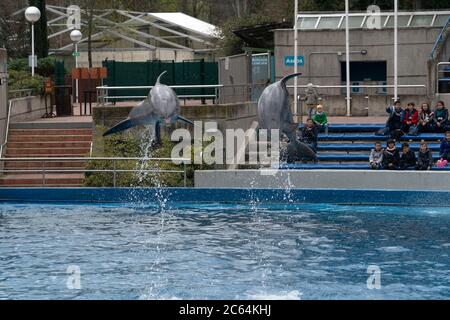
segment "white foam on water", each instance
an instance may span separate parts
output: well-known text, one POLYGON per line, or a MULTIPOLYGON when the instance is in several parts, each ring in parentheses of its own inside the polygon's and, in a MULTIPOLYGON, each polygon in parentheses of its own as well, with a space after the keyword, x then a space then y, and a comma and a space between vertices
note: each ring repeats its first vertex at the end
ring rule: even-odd
POLYGON ((377 250, 382 251, 389 253, 399 253, 411 251, 410 249, 405 248, 401 246, 390 246, 388 247, 383 247, 377 248, 377 250))
POLYGON ((301 296, 303 295, 300 291, 296 290, 295 290, 287 292, 271 293, 264 292, 252 293, 247 294, 247 297, 252 300, 301 300, 301 296))

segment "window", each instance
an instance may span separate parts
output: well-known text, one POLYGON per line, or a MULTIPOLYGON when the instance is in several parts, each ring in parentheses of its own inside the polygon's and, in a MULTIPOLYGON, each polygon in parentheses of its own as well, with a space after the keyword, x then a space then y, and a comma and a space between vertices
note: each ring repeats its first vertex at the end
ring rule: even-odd
POLYGON ((410 25, 410 26, 415 27, 428 27, 430 26, 433 19, 433 16, 431 15, 416 15, 415 17, 414 15, 410 25))
POLYGON ((322 17, 319 23, 318 28, 319 29, 336 29, 338 28, 341 17, 322 17))
POLYGON ((449 15, 437 15, 434 23, 434 27, 444 27, 444 26, 447 22, 450 17, 449 15))
MULTIPOLYGON (((401 27, 407 27, 409 21, 411 17, 410 15, 402 15, 398 16, 398 26, 401 27)), ((394 27, 394 16, 389 16, 389 19, 386 26, 389 27, 394 27)))
MULTIPOLYGON (((356 16, 354 17, 349 17, 349 28, 361 28, 362 23, 364 19, 364 16, 356 16)), ((340 27, 341 29, 345 29, 346 25, 345 16, 340 27)))
MULTIPOLYGON (((368 81, 375 82, 385 82, 387 79, 387 65, 386 61, 357 61, 353 62, 350 62, 350 82, 363 82, 368 81)), ((344 82, 346 81, 346 65, 345 61, 341 63, 341 81, 344 82)))
POLYGON ((305 17, 298 23, 300 24, 299 29, 314 29, 317 22, 318 17, 305 17))

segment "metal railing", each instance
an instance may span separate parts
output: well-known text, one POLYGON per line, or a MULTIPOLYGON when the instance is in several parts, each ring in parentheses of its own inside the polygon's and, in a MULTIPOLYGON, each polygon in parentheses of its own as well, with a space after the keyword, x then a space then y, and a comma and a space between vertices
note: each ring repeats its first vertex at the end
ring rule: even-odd
MULTIPOLYGON (((354 95, 362 94, 367 95, 378 95, 382 94, 379 91, 375 91, 374 89, 378 90, 381 89, 391 89, 395 87, 394 85, 366 85, 360 84, 362 85, 350 85, 350 88, 353 89, 357 88, 360 89, 371 89, 375 92, 371 92, 351 93, 354 95)), ((313 85, 314 88, 321 89, 346 89, 347 85, 313 85)), ((409 84, 405 85, 398 85, 397 88, 416 89, 425 89, 426 90, 427 86, 423 84, 409 84)), ((298 85, 297 88, 307 88, 307 85, 298 85)), ((294 88, 293 84, 288 86, 288 88, 294 88)), ((326 93, 320 92, 321 95, 326 95, 326 93)), ((386 96, 387 91, 383 93, 386 96)), ((328 94, 329 96, 334 94, 328 94)))
MULTIPOLYGON (((148 96, 111 96, 109 92, 116 90, 139 90, 146 89, 150 90, 155 86, 100 86, 96 88, 97 90, 97 103, 100 105, 107 103, 111 100, 115 100, 128 99, 132 100, 135 99, 144 99, 148 96)), ((215 89, 215 94, 185 95, 178 95, 178 98, 183 99, 212 99, 215 101, 217 101, 219 94, 218 90, 224 86, 222 85, 175 85, 169 86, 173 89, 215 89)))
POLYGON ((113 188, 117 186, 117 176, 121 173, 154 173, 158 174, 162 173, 171 174, 182 174, 184 187, 187 187, 187 168, 186 164, 192 160, 185 158, 179 158, 175 159, 169 158, 140 158, 134 157, 124 158, 118 157, 114 158, 108 157, 60 157, 56 158, 38 157, 24 157, 20 158, 0 158, 0 162, 4 163, 11 162, 40 162, 39 168, 26 169, 9 169, 4 166, 0 166, 0 173, 4 174, 21 173, 36 173, 41 174, 42 180, 42 187, 47 185, 48 174, 55 173, 63 174, 64 173, 110 173, 111 175, 113 188), (133 161, 137 163, 144 161, 165 162, 171 162, 176 160, 178 162, 182 162, 183 170, 166 170, 157 168, 153 169, 117 169, 117 163, 120 162, 133 161), (111 169, 89 169, 85 168, 63 169, 58 169, 54 167, 51 167, 51 164, 57 162, 86 162, 107 161, 111 162, 111 169))
POLYGON ((445 24, 437 38, 434 44, 431 52, 429 58, 431 60, 435 60, 435 59, 437 56, 438 47, 442 45, 445 39, 444 39, 450 27, 450 16, 447 20, 446 24, 445 24))
POLYGON ((35 89, 22 89, 18 90, 9 90, 8 93, 8 98, 10 99, 19 98, 28 97, 32 96, 35 91, 35 89))
POLYGON ((13 100, 10 100, 8 106, 8 111, 6 127, 5 134, 4 142, 1 144, 0 149, 0 159, 3 158, 3 153, 4 149, 8 142, 8 138, 9 132, 10 123, 12 104, 13 100))
POLYGON ((450 73, 450 68, 447 70, 441 70, 442 65, 443 66, 447 66, 450 67, 450 62, 438 62, 436 66, 436 94, 440 94, 439 90, 439 86, 440 82, 444 80, 450 82, 450 78, 445 78, 445 79, 440 77, 440 73, 450 73))

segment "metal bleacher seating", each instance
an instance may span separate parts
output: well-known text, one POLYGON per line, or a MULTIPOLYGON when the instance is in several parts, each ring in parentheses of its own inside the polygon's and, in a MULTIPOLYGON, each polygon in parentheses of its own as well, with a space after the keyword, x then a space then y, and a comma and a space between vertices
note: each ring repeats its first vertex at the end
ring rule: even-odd
MULTIPOLYGON (((318 155, 319 163, 303 163, 281 164, 280 169, 290 169, 307 170, 312 169, 347 170, 364 170, 369 168, 368 165, 369 155, 374 146, 374 142, 381 141, 384 148, 389 136, 382 136, 374 134, 385 125, 381 124, 337 124, 329 126, 329 135, 319 134, 318 155)), ((417 152, 422 140, 426 141, 436 160, 439 155, 440 142, 443 137, 443 133, 425 133, 415 136, 404 135, 397 143, 397 147, 401 149, 402 142, 408 142, 413 151, 417 152)), ((450 166, 442 169, 434 167, 433 170, 441 170, 450 171, 450 166)))

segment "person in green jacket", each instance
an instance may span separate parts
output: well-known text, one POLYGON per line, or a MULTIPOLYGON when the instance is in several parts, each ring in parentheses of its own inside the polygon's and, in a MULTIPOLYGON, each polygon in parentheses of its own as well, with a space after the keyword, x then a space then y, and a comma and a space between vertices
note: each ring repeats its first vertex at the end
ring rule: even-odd
POLYGON ((323 111, 323 107, 322 105, 318 105, 316 109, 317 110, 315 114, 313 115, 312 119, 318 128, 320 132, 325 131, 325 134, 328 135, 328 121, 326 113, 323 111))

